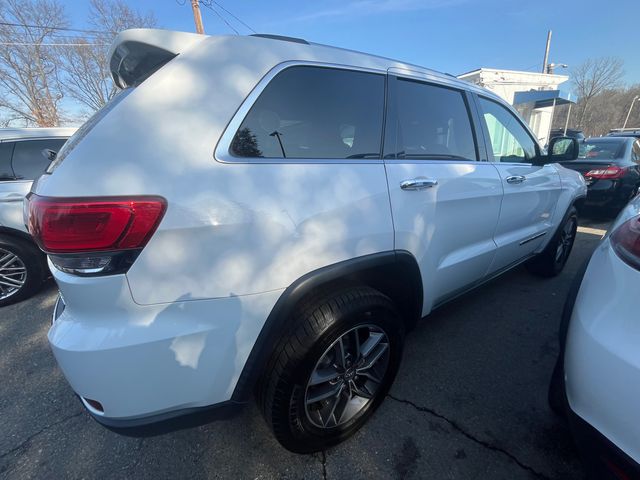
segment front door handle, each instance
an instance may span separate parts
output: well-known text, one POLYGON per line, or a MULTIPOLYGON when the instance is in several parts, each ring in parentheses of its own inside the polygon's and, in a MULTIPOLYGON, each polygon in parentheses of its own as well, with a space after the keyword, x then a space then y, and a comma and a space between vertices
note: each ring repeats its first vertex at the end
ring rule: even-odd
POLYGON ((414 191, 417 190, 421 190, 434 187, 439 184, 437 180, 424 177, 418 177, 413 179, 409 179, 401 182, 400 185, 401 189, 414 191))
POLYGON ((526 179, 526 177, 522 175, 513 175, 515 176, 510 176, 506 178, 506 182, 510 184, 518 184, 523 183, 526 179))

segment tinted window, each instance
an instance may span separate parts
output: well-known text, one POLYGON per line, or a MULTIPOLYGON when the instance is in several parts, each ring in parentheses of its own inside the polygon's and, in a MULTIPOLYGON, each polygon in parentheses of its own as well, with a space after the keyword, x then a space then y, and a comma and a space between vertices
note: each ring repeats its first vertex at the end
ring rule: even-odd
POLYGON ((65 139, 48 139, 44 140, 32 140, 16 142, 13 157, 12 165, 16 176, 28 180, 34 180, 44 173, 50 162, 43 153, 43 149, 48 149, 58 152, 65 142, 65 139))
POLYGON ((4 143, 0 143, 0 180, 13 179, 13 172, 11 166, 11 159, 14 143, 12 142, 6 142, 4 143))
POLYGON ((475 144, 468 112, 463 94, 459 91, 404 79, 397 79, 397 158, 436 159, 448 159, 455 158, 476 160, 475 144))
POLYGON ((252 107, 232 141, 231 153, 240 157, 291 158, 312 159, 379 158, 384 104, 384 76, 375 74, 317 67, 292 67, 278 74, 268 85, 252 107))
POLYGON ((479 102, 483 112, 483 117, 490 137, 491 145, 494 161, 505 162, 511 162, 530 163, 532 159, 536 156, 536 149, 534 141, 522 125, 514 115, 504 107, 493 101, 479 97, 479 102))
POLYGON ((592 142, 588 140, 580 144, 580 148, 578 158, 599 159, 603 160, 620 158, 623 156, 626 142, 624 140, 616 141, 606 141, 592 142))

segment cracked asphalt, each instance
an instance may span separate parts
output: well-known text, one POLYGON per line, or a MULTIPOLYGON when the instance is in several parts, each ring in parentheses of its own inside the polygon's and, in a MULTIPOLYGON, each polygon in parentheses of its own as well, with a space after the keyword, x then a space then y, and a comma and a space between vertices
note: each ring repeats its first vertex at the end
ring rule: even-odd
MULTIPOLYGON (((306 456, 291 454, 276 443, 253 403, 226 419, 161 435, 141 438, 120 436, 96 424, 82 408, 55 363, 45 339, 55 298, 55 285, 50 284, 34 298, 0 310, 0 478, 220 478, 281 479, 392 478, 476 479, 583 479, 585 474, 564 424, 546 406, 547 385, 557 353, 557 330, 564 299, 574 275, 596 246, 600 236, 580 232, 565 272, 555 279, 537 279, 520 267, 435 311, 408 336, 402 367, 389 395, 371 421, 348 441, 325 452, 306 456)), ((606 222, 586 219, 580 224, 596 228, 607 228, 606 222)))

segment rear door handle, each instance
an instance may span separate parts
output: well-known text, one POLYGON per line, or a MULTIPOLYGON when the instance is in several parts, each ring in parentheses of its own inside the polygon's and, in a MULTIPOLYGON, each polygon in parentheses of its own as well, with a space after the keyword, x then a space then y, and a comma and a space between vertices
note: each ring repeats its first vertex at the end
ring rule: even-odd
POLYGON ((506 178, 506 182, 510 184, 518 184, 523 183, 526 179, 526 177, 521 175, 513 175, 515 176, 510 176, 506 178))
POLYGON ((400 183, 401 189, 413 191, 418 190, 422 190, 433 187, 439 184, 437 180, 424 177, 417 177, 417 178, 405 180, 400 183))

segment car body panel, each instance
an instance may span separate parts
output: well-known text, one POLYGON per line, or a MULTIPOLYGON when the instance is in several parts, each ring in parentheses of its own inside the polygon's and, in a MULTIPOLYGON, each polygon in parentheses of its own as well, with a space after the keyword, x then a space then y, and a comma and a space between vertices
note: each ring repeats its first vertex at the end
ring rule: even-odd
MULTIPOLYGON (((637 418, 637 399, 640 395, 640 355, 637 350, 640 339, 640 324, 637 320, 637 298, 640 293, 640 272, 623 262, 611 248, 608 235, 596 249, 591 259, 576 299, 568 331, 564 364, 567 396, 571 410, 595 428, 637 462, 640 462, 640 430, 637 418)), ((640 215, 640 198, 636 198, 622 213, 611 228, 611 232, 629 218, 640 215)))

